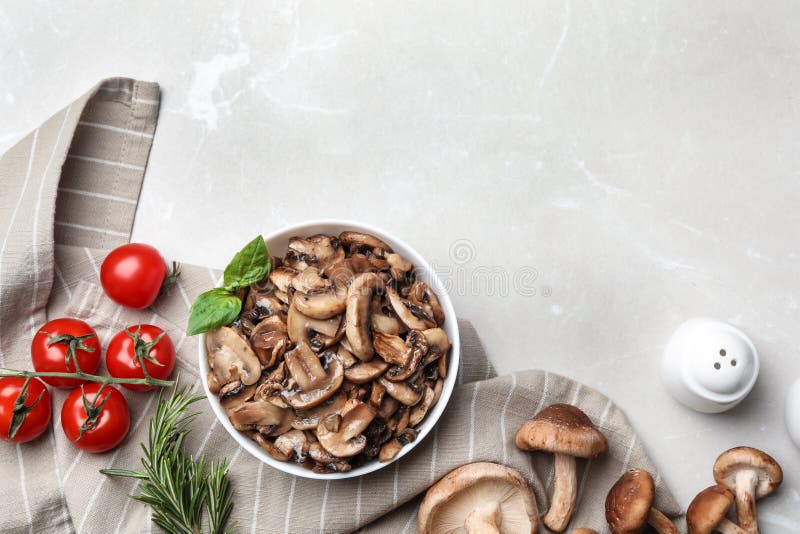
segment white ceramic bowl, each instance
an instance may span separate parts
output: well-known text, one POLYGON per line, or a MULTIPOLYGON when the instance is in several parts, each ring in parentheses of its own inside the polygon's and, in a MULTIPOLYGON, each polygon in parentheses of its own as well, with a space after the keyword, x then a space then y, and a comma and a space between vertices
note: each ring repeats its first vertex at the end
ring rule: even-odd
POLYGON ((268 465, 290 474, 308 478, 323 479, 341 479, 360 476, 379 470, 402 458, 423 441, 437 423, 446 407, 455 386, 460 357, 460 340, 455 311, 443 285, 427 261, 406 243, 382 230, 364 224, 340 220, 319 220, 289 226, 265 236, 265 241, 271 256, 283 256, 287 249, 289 239, 294 236, 308 236, 320 233, 334 235, 346 230, 366 232, 377 236, 414 264, 418 278, 428 284, 436 293, 446 316, 443 327, 452 344, 448 358, 448 371, 440 399, 417 428, 419 432, 415 441, 403 447, 395 458, 388 462, 370 461, 348 472, 323 474, 314 472, 296 463, 279 461, 273 458, 255 442, 233 427, 217 396, 209 391, 207 379, 208 368, 204 335, 200 335, 199 352, 199 366, 204 390, 210 404, 220 423, 238 444, 252 455, 268 465))

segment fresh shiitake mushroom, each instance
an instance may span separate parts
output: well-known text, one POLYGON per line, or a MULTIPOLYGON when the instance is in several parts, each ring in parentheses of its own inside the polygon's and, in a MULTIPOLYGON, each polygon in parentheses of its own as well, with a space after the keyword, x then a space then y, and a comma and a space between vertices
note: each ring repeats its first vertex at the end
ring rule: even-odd
POLYGON ((756 500, 767 496, 780 486, 783 480, 783 472, 776 460, 766 453, 754 448, 741 446, 730 449, 722 453, 717 459, 713 468, 713 472, 716 482, 728 488, 735 496, 737 516, 739 527, 750 534, 759 534, 756 512, 756 500))
POLYGON ((462 466, 450 472, 429 488, 419 508, 417 518, 417 534, 479 533, 484 534, 533 534, 539 532, 539 515, 532 489, 521 473, 507 466, 486 462, 479 462, 462 466))
POLYGON ((659 534, 680 534, 679 530, 670 519, 659 510, 653 506, 655 495, 655 486, 653 478, 646 470, 636 468, 629 470, 623 474, 608 492, 605 505, 606 519, 612 534, 627 534, 633 532, 642 532, 649 525, 659 534))
POLYGON ((539 451, 553 453, 555 457, 552 503, 543 518, 544 526, 555 532, 562 532, 567 528, 576 506, 577 493, 576 458, 595 458, 608 452, 607 439, 594 425, 587 415, 577 407, 567 404, 554 404, 545 408, 520 427, 515 437, 515 443, 518 448, 529 451, 539 451))
POLYGON ((398 456, 403 447, 417 438, 418 429, 440 397, 447 372, 450 339, 441 327, 446 319, 439 300, 432 288, 414 277, 414 265, 379 238, 362 232, 346 231, 337 236, 321 235, 291 237, 284 258, 273 258, 273 268, 268 277, 242 290, 243 310, 233 323, 206 334, 209 389, 218 396, 234 427, 248 435, 276 460, 297 462, 319 473, 345 472, 369 460, 390 461, 398 456))

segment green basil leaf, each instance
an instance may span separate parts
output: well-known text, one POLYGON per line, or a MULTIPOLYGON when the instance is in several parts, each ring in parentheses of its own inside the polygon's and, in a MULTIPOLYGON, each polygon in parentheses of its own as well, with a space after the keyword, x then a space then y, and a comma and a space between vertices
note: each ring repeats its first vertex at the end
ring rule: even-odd
POLYGON ((249 243, 240 251, 233 258, 224 271, 224 284, 227 289, 234 290, 248 286, 263 279, 269 274, 271 267, 271 260, 263 238, 259 235, 249 243))
POLYGON ((187 328, 187 335, 191 336, 203 332, 207 332, 221 326, 229 324, 235 320, 241 311, 242 303, 240 299, 224 288, 215 288, 198 296, 190 310, 190 316, 187 328))

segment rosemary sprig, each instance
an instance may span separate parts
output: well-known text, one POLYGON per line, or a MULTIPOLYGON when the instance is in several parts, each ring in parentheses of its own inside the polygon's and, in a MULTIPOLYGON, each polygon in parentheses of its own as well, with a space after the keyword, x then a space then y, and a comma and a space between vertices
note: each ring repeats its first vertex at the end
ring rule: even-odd
POLYGON ((180 384, 179 380, 168 399, 159 395, 156 411, 150 421, 148 444, 141 444, 143 452, 141 460, 144 471, 104 469, 101 473, 111 476, 119 476, 135 478, 141 481, 139 494, 131 497, 146 504, 151 508, 153 521, 169 533, 198 534, 203 532, 203 509, 207 509, 208 531, 212 534, 221 534, 229 531, 224 529, 233 507, 232 492, 227 472, 228 464, 224 460, 207 464, 204 456, 195 459, 184 449, 184 440, 191 430, 190 425, 199 413, 186 411, 190 405, 204 398, 199 395, 193 395, 189 386, 180 384))

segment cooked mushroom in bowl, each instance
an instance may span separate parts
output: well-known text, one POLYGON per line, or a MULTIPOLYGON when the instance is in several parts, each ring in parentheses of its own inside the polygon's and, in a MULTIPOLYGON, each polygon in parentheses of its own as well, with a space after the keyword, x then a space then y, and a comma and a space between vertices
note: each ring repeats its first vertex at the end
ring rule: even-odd
POLYGON ((283 257, 273 257, 270 275, 241 292, 242 311, 232 323, 205 334, 200 359, 212 405, 230 433, 253 453, 254 446, 269 454, 263 461, 295 474, 302 474, 292 466, 302 466, 306 476, 327 475, 354 476, 370 472, 401 455, 432 428, 453 388, 457 366, 457 331, 449 298, 432 290, 436 278, 421 258, 402 243, 356 228, 332 233, 331 223, 308 224, 286 240, 281 234, 265 240, 272 251, 285 250, 283 257), (300 233, 305 227, 317 233, 300 233))

